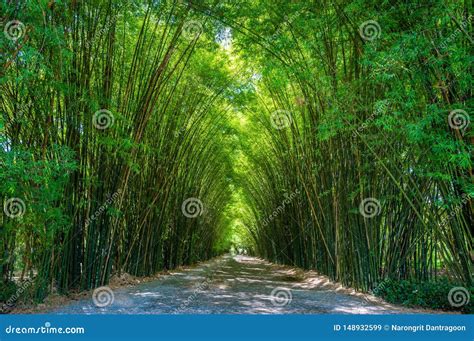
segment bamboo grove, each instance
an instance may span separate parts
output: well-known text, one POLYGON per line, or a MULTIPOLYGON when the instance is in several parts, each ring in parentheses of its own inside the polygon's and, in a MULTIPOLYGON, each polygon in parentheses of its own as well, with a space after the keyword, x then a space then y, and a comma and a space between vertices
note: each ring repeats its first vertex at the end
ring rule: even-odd
MULTIPOLYGON (((257 254, 273 261, 315 269, 346 285, 364 290, 375 289, 385 278, 425 281, 447 274, 459 283, 472 286, 472 244, 473 210, 472 137, 467 113, 472 106, 470 53, 472 49, 470 11, 467 2, 425 2, 421 5, 406 3, 381 4, 377 1, 349 2, 318 2, 294 4, 278 1, 264 6, 248 6, 246 15, 254 14, 245 24, 260 35, 246 34, 242 41, 242 48, 258 41, 256 49, 266 48, 259 62, 263 80, 248 112, 253 112, 254 122, 254 133, 266 144, 256 147, 244 142, 252 169, 243 174, 250 209, 247 215, 255 221, 250 228, 257 254), (462 126, 449 121, 456 112, 464 114, 462 126), (354 3, 365 4, 364 13, 354 3)), ((255 59, 255 51, 249 51, 249 58, 255 59)))
POLYGON ((470 2, 429 0, 418 6, 409 1, 183 1, 41 0, 2 2, 0 16, 6 33, 1 37, 0 106, 2 115, 0 191, 4 208, 1 223, 0 266, 4 283, 34 279, 31 295, 41 300, 51 292, 88 289, 107 283, 112 275, 124 273, 143 276, 208 259, 236 247, 271 261, 315 270, 348 286, 369 292, 386 279, 428 281, 447 276, 455 283, 472 288, 472 235, 473 217, 472 132, 468 115, 472 108, 472 10, 470 2))
POLYGON ((4 50, 17 57, 4 61, 2 83, 2 109, 5 121, 2 154, 2 194, 4 198, 17 197, 24 202, 24 215, 19 219, 3 216, 1 253, 3 280, 10 280, 21 263, 21 277, 36 274, 37 296, 43 296, 52 289, 91 288, 107 282, 111 273, 126 272, 141 276, 210 258, 220 252, 218 243, 224 238, 220 213, 230 194, 225 182, 231 170, 225 142, 225 106, 221 103, 222 83, 226 83, 225 58, 218 55, 215 41, 206 41, 199 46, 200 27, 182 27, 187 22, 193 23, 189 8, 172 2, 158 5, 111 1, 50 2, 48 6, 36 6, 33 0, 26 6, 18 7, 8 3, 1 13, 28 23, 22 41, 2 41, 4 50), (182 209, 189 210, 187 217, 182 209))

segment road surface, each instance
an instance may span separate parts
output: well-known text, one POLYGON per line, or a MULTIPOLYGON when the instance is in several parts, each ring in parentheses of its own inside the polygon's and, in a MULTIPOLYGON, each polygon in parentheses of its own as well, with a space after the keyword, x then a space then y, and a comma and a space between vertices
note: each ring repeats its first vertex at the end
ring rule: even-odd
POLYGON ((239 255, 235 256, 226 255, 201 264, 193 268, 173 272, 153 281, 133 286, 111 289, 107 287, 96 291, 87 298, 71 302, 50 312, 59 314, 73 313, 98 314, 102 313, 123 314, 328 314, 374 314, 417 313, 418 311, 392 306, 373 299, 370 295, 356 294, 344 289, 313 272, 308 272, 272 264, 257 258, 239 255))

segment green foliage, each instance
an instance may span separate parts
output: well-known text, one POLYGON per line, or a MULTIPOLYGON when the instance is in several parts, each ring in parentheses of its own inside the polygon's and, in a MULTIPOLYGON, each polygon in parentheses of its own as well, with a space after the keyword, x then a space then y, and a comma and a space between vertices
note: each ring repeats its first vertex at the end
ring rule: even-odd
MULTIPOLYGON (((373 290, 374 294, 391 303, 398 304, 402 304, 411 307, 420 307, 434 309, 450 310, 459 311, 460 307, 454 307, 448 300, 450 290, 459 286, 459 283, 454 283, 444 276, 435 281, 418 282, 407 280, 393 280, 387 279, 383 281, 373 290)), ((473 305, 474 293, 474 288, 469 289, 470 294, 469 303, 462 306, 462 311, 466 313, 473 313, 474 303, 473 305)))
POLYGON ((270 2, 246 3, 235 18, 252 24, 252 31, 260 34, 258 39, 236 34, 234 40, 242 57, 251 67, 262 71, 254 98, 248 98, 243 144, 249 161, 241 172, 248 178, 242 182, 251 217, 247 226, 257 253, 271 260, 317 270, 347 285, 369 291, 385 275, 402 280, 429 283, 437 277, 438 270, 448 271, 450 278, 469 288, 472 284, 472 239, 469 232, 473 223, 472 194, 472 125, 461 131, 449 122, 452 111, 458 109, 469 116, 472 106, 472 91, 465 85, 472 82, 469 50, 470 10, 458 2, 429 1, 423 4, 356 1, 335 5, 323 2, 311 3, 270 2), (283 193, 296 189, 302 193, 297 202, 291 203, 268 224, 266 220, 285 200, 283 193), (370 218, 362 216, 360 206, 365 198, 376 198, 379 212, 370 218), (271 119, 279 109, 288 112, 291 118, 288 128, 276 129, 271 119), (370 20, 375 21, 373 39, 366 39, 361 28, 370 20), (298 18, 288 24, 285 19, 298 18))
POLYGON ((385 296, 397 301, 440 308, 446 285, 435 281, 439 269, 448 271, 449 277, 469 288, 472 284, 472 193, 472 125, 461 130, 448 123, 454 109, 470 114, 473 107, 472 92, 470 7, 455 1, 427 1, 420 4, 356 0, 351 2, 231 1, 112 1, 84 0, 75 7, 68 1, 1 2, 6 21, 19 20, 25 25, 23 35, 16 40, 0 34, 0 110, 1 148, 0 194, 4 200, 15 196, 25 202, 26 210, 18 220, 2 215, 1 271, 6 282, 19 274, 36 277, 36 294, 41 298, 54 289, 89 288, 106 283, 113 271, 147 276, 158 271, 206 259, 232 249, 243 249, 270 260, 314 269, 348 285, 368 291, 385 276, 403 281, 385 296), (202 213, 192 219, 182 214, 182 203, 196 197, 202 205, 202 213), (360 214, 360 203, 366 198, 375 198, 380 205, 378 214, 368 218, 360 214), (359 28, 372 19, 380 27, 374 40, 365 38, 359 28), (100 127, 97 123, 97 112, 109 114, 110 124, 100 127), (417 285, 425 285, 427 294, 421 295, 417 285))

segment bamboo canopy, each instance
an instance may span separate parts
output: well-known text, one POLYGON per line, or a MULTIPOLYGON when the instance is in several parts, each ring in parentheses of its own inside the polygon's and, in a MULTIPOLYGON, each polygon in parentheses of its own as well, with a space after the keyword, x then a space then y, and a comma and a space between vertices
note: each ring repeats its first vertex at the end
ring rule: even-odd
POLYGON ((0 62, 1 156, 0 191, 4 208, 1 220, 0 266, 3 283, 34 277, 32 296, 40 301, 53 291, 85 290, 106 284, 112 275, 126 273, 142 277, 204 260, 239 248, 273 262, 314 269, 345 285, 365 291, 373 290, 384 280, 432 281, 442 277, 466 287, 472 287, 472 234, 473 221, 472 127, 468 115, 473 106, 469 57, 471 51, 471 4, 454 1, 421 5, 364 2, 364 10, 348 2, 228 1, 82 1, 8 1, 1 4, 1 16, 6 28, 0 39, 2 55, 0 62))

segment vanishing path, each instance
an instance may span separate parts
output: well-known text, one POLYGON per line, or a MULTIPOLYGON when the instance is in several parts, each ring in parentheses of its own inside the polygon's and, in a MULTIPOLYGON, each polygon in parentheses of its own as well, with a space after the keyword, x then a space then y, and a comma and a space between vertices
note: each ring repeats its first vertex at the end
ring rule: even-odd
POLYGON ((113 303, 104 307, 97 307, 91 298, 75 301, 51 312, 54 313, 108 313, 131 314, 173 314, 177 313, 200 314, 232 314, 236 313, 257 314, 277 314, 288 313, 319 314, 323 313, 356 314, 417 313, 417 311, 388 305, 374 299, 370 295, 353 294, 313 272, 305 272, 291 268, 275 265, 253 257, 226 255, 186 270, 176 271, 151 282, 115 289, 113 303))

